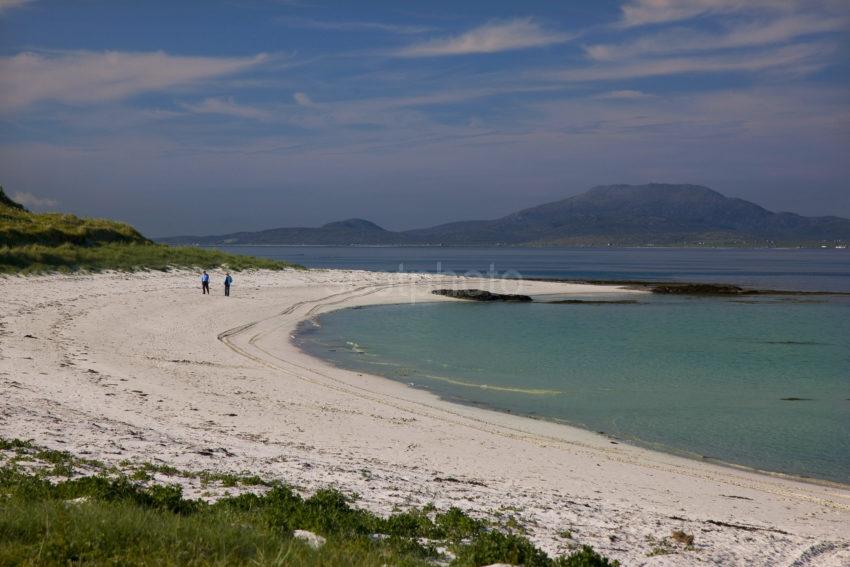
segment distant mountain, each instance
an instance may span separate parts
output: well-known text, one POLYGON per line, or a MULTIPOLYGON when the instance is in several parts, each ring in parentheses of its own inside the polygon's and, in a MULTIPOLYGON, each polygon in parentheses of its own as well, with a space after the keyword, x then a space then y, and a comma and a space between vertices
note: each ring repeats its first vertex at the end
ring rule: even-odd
POLYGON ((612 245, 616 246, 689 245, 768 246, 833 244, 850 242, 850 219, 835 217, 806 217, 790 213, 774 213, 748 201, 727 197, 701 185, 652 184, 638 186, 626 185, 598 186, 582 194, 520 211, 495 220, 453 222, 429 228, 399 232, 388 231, 368 221, 355 219, 328 224, 319 228, 285 228, 217 236, 164 238, 163 242, 185 244, 296 244, 363 245, 418 244, 441 245, 517 245, 540 246, 567 245, 612 245))
POLYGON ((317 245, 385 245, 407 243, 403 234, 388 231, 374 223, 361 219, 349 219, 343 221, 333 222, 317 228, 298 227, 294 228, 279 228, 253 232, 241 232, 215 236, 182 236, 159 239, 162 243, 177 244, 223 245, 244 244, 294 244, 317 245))

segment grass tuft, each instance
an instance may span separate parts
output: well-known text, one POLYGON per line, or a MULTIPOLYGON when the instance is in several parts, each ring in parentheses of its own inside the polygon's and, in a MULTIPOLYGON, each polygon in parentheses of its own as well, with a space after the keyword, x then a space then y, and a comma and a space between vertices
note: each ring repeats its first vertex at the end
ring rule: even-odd
POLYGON ((688 546, 693 546, 695 537, 691 534, 688 534, 683 531, 679 530, 674 530, 671 535, 671 539, 683 545, 688 546))

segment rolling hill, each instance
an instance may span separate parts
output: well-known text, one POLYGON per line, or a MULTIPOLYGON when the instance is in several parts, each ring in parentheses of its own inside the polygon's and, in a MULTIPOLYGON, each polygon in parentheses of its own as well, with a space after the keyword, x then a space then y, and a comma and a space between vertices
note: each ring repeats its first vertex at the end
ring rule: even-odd
POLYGON ((205 268, 222 267, 233 270, 259 268, 280 269, 294 266, 284 262, 188 247, 175 247, 154 243, 128 224, 106 219, 94 219, 59 213, 33 213, 7 196, 0 186, 0 274, 117 270, 127 271, 153 269, 164 270, 175 268, 205 268))
POLYGON ((373 223, 360 219, 332 223, 316 228, 283 228, 254 232, 245 232, 216 236, 182 236, 160 239, 167 243, 208 245, 247 244, 398 245, 445 245, 586 246, 590 245, 637 246, 809 246, 844 243, 850 240, 850 219, 835 217, 806 217, 791 213, 775 213, 751 202, 729 197, 702 185, 645 184, 598 186, 582 194, 527 209, 493 220, 462 221, 421 229, 398 232, 388 231, 373 223))
POLYGON ((374 223, 361 219, 349 219, 343 221, 333 222, 317 228, 296 227, 292 228, 279 228, 253 232, 241 232, 219 236, 205 237, 191 236, 159 239, 163 242, 170 243, 203 244, 294 244, 327 245, 346 244, 373 245, 387 245, 407 243, 403 234, 386 230, 374 223))

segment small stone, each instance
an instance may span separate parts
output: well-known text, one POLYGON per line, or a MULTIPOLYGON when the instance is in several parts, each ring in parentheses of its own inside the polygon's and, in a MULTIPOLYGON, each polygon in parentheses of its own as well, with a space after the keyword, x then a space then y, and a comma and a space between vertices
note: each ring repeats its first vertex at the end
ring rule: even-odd
POLYGON ((308 544, 312 549, 317 550, 324 546, 326 542, 325 538, 312 532, 305 530, 295 530, 293 533, 293 537, 301 540, 308 544))
POLYGON ((66 500, 65 503, 67 505, 78 505, 83 504, 89 501, 89 497, 87 496, 82 496, 77 498, 66 500))

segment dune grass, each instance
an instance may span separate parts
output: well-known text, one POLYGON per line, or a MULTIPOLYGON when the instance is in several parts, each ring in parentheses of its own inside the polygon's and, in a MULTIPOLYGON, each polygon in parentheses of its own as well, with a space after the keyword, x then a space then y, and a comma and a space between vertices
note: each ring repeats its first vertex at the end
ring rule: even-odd
POLYGON ((230 565, 379 566, 427 566, 440 562, 462 567, 474 567, 500 562, 537 567, 612 567, 616 565, 585 546, 561 558, 552 559, 521 535, 489 525, 455 508, 440 513, 432 508, 416 509, 384 517, 356 508, 344 494, 328 488, 304 499, 285 484, 263 480, 261 491, 253 481, 240 484, 258 489, 209 502, 184 498, 180 486, 133 480, 119 470, 76 458, 66 452, 40 449, 25 441, 0 441, 6 464, 0 468, 0 565, 168 565, 205 566, 230 565), (326 537, 327 543, 316 551, 292 535, 295 529, 305 529, 326 537), (84 464, 96 474, 82 477, 76 469, 84 464))
POLYGON ((276 270, 301 267, 290 263, 193 247, 173 247, 152 242, 128 224, 105 219, 82 218, 69 214, 51 213, 37 214, 29 211, 6 196, 0 186, 0 274, 28 274, 32 273, 118 270, 123 271, 146 270, 166 270, 172 268, 197 268, 201 269, 224 268, 236 271, 247 269, 267 269, 276 270))
POLYGON ((141 270, 166 270, 174 268, 194 268, 201 269, 224 268, 236 271, 251 269, 281 270, 288 268, 304 269, 299 265, 269 259, 225 253, 220 251, 193 247, 175 247, 151 243, 111 243, 92 246, 81 246, 70 244, 55 246, 32 244, 24 246, 0 246, 0 273, 13 274, 33 274, 51 272, 74 272, 78 271, 97 272, 108 270, 130 271, 141 270))
POLYGON ((53 213, 36 214, 31 212, 9 198, 0 186, 0 242, 9 247, 15 247, 36 244, 47 246, 58 246, 64 244, 87 246, 108 243, 149 243, 150 241, 128 224, 105 219, 81 218, 71 214, 53 213))

